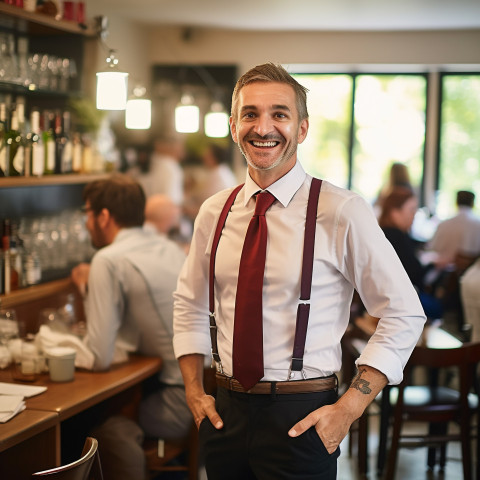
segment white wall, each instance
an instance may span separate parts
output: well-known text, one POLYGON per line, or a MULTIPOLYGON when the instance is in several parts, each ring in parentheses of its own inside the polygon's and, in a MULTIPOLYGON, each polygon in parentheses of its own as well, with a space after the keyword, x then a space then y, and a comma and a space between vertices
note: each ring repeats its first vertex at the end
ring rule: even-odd
POLYGON ((185 41, 182 37, 183 29, 158 27, 150 30, 148 43, 150 47, 149 58, 151 63, 237 63, 241 72, 259 63, 270 61, 284 64, 301 63, 340 64, 352 65, 365 64, 427 64, 431 65, 466 64, 480 64, 480 49, 473 47, 480 45, 480 30, 415 32, 259 32, 193 29, 190 41, 185 41))

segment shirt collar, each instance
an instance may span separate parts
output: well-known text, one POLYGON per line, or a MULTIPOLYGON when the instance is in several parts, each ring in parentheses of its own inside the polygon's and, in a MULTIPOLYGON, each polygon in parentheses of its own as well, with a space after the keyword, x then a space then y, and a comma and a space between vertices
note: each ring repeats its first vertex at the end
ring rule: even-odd
MULTIPOLYGON (((273 194, 280 203, 285 207, 286 207, 305 180, 306 174, 298 159, 294 166, 290 171, 267 188, 266 190, 273 194)), ((257 193, 261 189, 251 178, 247 171, 244 191, 245 189, 244 205, 246 205, 252 196, 257 193)))

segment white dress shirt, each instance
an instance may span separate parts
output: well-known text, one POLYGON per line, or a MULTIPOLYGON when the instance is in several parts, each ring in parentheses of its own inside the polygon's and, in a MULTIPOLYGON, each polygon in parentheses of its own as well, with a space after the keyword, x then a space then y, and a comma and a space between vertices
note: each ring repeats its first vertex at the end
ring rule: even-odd
MULTIPOLYGON (((387 376, 390 383, 395 384, 401 381, 403 368, 423 329, 425 317, 417 295, 396 254, 380 229, 371 207, 358 195, 323 181, 318 208, 310 314, 304 356, 304 373, 310 378, 329 375, 341 369, 341 352, 340 341, 348 325, 350 306, 354 289, 358 291, 370 315, 381 318, 377 329, 357 362, 377 368, 387 376)), ((287 380, 292 354, 300 284, 306 208, 311 180, 298 161, 293 169, 267 189, 278 199, 266 214, 268 235, 263 300, 264 381, 278 381, 287 380)), ((174 296, 174 349, 177 357, 194 353, 208 355, 211 349, 209 332, 208 295, 209 260, 213 237, 218 218, 231 189, 217 193, 203 204, 196 219, 193 238, 188 258, 181 272, 174 296)), ((252 197, 260 189, 247 174, 245 186, 240 191, 226 221, 220 240, 216 257, 215 286, 215 309, 218 328, 218 346, 224 372, 231 375, 235 299, 239 262, 247 226, 254 211, 255 201, 252 197)), ((302 373, 294 372, 292 379, 302 379, 302 373)))

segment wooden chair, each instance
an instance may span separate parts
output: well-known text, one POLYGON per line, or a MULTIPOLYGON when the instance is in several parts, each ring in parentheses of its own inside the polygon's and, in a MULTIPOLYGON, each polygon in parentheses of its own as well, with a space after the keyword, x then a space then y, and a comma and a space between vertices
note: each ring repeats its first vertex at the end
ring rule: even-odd
MULTIPOLYGON (((182 439, 173 441, 153 438, 146 438, 143 445, 146 458, 147 469, 151 478, 154 478, 160 472, 187 472, 188 480, 197 480, 198 476, 199 462, 199 454, 198 431, 196 426, 192 420, 192 425, 186 437, 182 439)), ((205 368, 204 373, 204 385, 205 391, 209 394, 214 395, 216 391, 215 373, 215 369, 211 368, 205 368)))
POLYGON ((87 437, 83 449, 81 458, 74 462, 66 465, 38 472, 32 474, 32 478, 45 477, 51 477, 57 480, 103 480, 103 476, 101 467, 100 458, 98 452, 98 443, 96 439, 91 437, 87 437))
POLYGON ((146 458, 147 469, 151 478, 155 478, 159 472, 186 472, 188 476, 188 480, 197 480, 199 464, 198 457, 198 433, 193 421, 189 433, 185 438, 175 441, 170 440, 166 441, 158 439, 150 438, 145 439, 143 446, 146 458))
MULTIPOLYGON (((465 480, 472 480, 471 432, 473 414, 477 414, 476 437, 480 432, 478 417, 480 413, 478 395, 471 393, 476 384, 476 367, 480 359, 480 343, 470 343, 454 349, 436 349, 418 346, 414 350, 405 369, 403 382, 395 389, 390 389, 390 393, 399 392, 392 410, 394 416, 392 437, 385 478, 389 480, 394 480, 399 448, 425 446, 429 447, 429 466, 434 467, 436 452, 432 447, 441 447, 440 468, 445 466, 445 449, 448 441, 461 441, 463 471, 465 480), (437 385, 438 373, 443 369, 456 370, 459 390, 437 385), (427 385, 418 386, 411 383, 413 369, 420 366, 426 367, 430 373, 434 372, 427 385), (429 423, 429 431, 425 434, 405 434, 402 430, 405 421, 429 423), (457 422, 460 428, 460 433, 448 433, 448 422, 457 422)), ((480 442, 477 442, 476 458, 480 458, 480 442)), ((476 478, 480 478, 480 469, 477 462, 477 471, 476 478)))

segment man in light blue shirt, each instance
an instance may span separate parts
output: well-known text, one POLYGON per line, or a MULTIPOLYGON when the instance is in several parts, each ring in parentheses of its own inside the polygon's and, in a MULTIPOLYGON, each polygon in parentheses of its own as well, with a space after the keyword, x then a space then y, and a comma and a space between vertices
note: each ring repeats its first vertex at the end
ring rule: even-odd
POLYGON ((141 444, 145 435, 167 439, 184 437, 191 424, 191 415, 186 404, 182 377, 172 348, 173 326, 173 293, 185 254, 174 242, 142 228, 144 221, 145 197, 142 187, 128 176, 114 175, 107 179, 94 181, 86 186, 84 192, 86 223, 94 247, 99 248, 90 265, 82 264, 72 270, 72 279, 84 295, 87 324, 85 343, 94 355, 94 370, 106 370, 115 362, 125 360, 130 352, 162 357, 162 369, 148 395, 142 399, 139 414, 140 427, 124 417, 111 417, 94 433, 101 445, 102 464, 105 470, 105 478, 140 479, 145 478, 145 460, 141 444))

